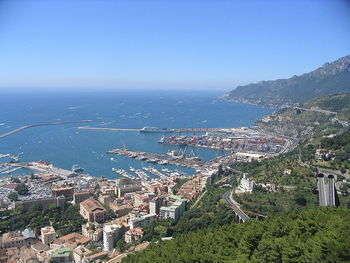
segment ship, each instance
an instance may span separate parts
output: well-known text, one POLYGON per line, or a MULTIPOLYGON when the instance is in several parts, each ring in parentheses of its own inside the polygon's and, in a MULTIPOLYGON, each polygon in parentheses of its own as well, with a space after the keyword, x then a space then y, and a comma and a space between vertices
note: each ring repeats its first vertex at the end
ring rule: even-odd
POLYGON ((162 132, 167 130, 166 128, 152 127, 147 126, 143 127, 141 130, 140 128, 140 132, 162 132))

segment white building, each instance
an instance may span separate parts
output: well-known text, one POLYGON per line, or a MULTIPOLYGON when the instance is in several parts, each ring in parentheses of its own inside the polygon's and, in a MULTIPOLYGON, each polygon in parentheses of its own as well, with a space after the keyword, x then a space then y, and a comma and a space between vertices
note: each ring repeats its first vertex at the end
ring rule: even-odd
POLYGON ((159 214, 162 219, 172 218, 172 219, 176 220, 184 213, 186 208, 186 204, 187 200, 173 195, 173 196, 170 197, 174 199, 174 201, 168 206, 163 206, 160 208, 160 212, 159 214))
POLYGON ((255 182, 247 178, 246 177, 244 173, 242 180, 241 178, 240 184, 235 191, 236 194, 245 193, 247 192, 250 193, 253 191, 254 183, 255 182))
POLYGON ((105 225, 103 228, 103 250, 109 252, 110 252, 114 249, 117 238, 120 233, 121 228, 120 225, 116 224, 111 224, 113 225, 105 225))

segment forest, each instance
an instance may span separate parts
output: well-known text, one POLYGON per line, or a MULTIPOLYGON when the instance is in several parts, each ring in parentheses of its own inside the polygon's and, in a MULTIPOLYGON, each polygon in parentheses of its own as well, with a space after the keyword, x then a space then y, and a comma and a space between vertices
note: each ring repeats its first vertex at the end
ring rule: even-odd
POLYGON ((313 208, 301 209, 279 216, 274 216, 261 220, 251 220, 244 224, 234 223, 181 235, 172 240, 155 243, 145 250, 128 256, 121 262, 126 263, 138 262, 153 263, 180 263, 201 262, 205 263, 234 262, 350 262, 350 229, 347 225, 350 221, 350 210, 345 208, 335 208, 325 207, 323 208, 313 208))

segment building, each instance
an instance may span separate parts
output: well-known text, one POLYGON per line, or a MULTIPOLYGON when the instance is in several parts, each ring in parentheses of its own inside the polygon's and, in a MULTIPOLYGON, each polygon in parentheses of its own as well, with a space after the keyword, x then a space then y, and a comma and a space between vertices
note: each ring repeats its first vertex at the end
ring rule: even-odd
POLYGON ((140 191, 142 190, 142 186, 139 180, 135 180, 128 178, 121 178, 116 180, 116 185, 115 192, 118 198, 123 197, 125 193, 130 193, 140 191))
POLYGON ((65 197, 68 199, 72 199, 73 197, 74 192, 74 188, 69 186, 65 187, 56 187, 52 189, 52 193, 54 197, 64 196, 65 197))
POLYGON ((32 200, 22 201, 15 202, 15 208, 22 207, 27 210, 31 209, 34 206, 40 206, 43 208, 48 208, 49 206, 62 207, 64 206, 66 202, 66 198, 62 196, 58 197, 50 198, 36 199, 32 200))
POLYGON ((88 260, 85 262, 100 262, 102 261, 98 261, 96 260, 101 260, 107 257, 108 256, 108 252, 104 251, 100 252, 99 252, 95 254, 91 255, 86 258, 88 260))
POLYGON ((73 195, 73 200, 74 204, 80 204, 81 202, 86 200, 90 198, 92 195, 90 191, 78 191, 80 192, 75 192, 73 195))
POLYGON ((29 246, 35 242, 36 241, 35 237, 35 233, 30 229, 29 230, 28 228, 21 232, 19 231, 9 232, 2 235, 0 241, 0 247, 5 249, 8 248, 19 248, 23 246, 29 246))
POLYGON ((111 194, 103 193, 105 194, 100 194, 98 198, 98 201, 104 205, 106 206, 110 206, 110 205, 113 201, 113 196, 112 198, 111 194))
POLYGON ((243 174, 243 176, 240 182, 240 184, 235 191, 236 194, 245 193, 251 193, 253 190, 254 185, 254 181, 251 180, 247 178, 245 174, 243 174))
POLYGON ((134 228, 132 229, 131 229, 126 232, 125 233, 125 242, 128 243, 135 242, 142 238, 144 233, 142 229, 140 228, 134 228))
POLYGON ((74 263, 73 254, 73 248, 66 247, 62 247, 53 252, 52 256, 51 254, 51 258, 50 262, 55 263, 63 263, 61 262, 68 263, 74 263))
POLYGON ((159 212, 160 218, 164 219, 171 218, 175 220, 178 220, 179 217, 182 216, 186 209, 187 200, 175 195, 171 195, 173 196, 170 196, 168 202, 168 206, 164 206, 160 207, 160 214, 159 212))
POLYGON ((152 195, 154 196, 153 192, 152 194, 141 194, 135 193, 133 197, 134 201, 134 206, 136 207, 140 206, 145 203, 148 202, 152 195))
POLYGON ((123 204, 119 205, 114 203, 110 205, 110 208, 116 213, 117 217, 121 217, 127 215, 131 210, 132 212, 133 206, 128 204, 123 204))
POLYGON ((106 220, 107 216, 107 212, 105 209, 97 200, 93 199, 88 199, 80 203, 80 214, 86 219, 90 222, 96 222, 100 223, 106 220))
POLYGON ((91 240, 91 239, 80 234, 75 232, 61 237, 53 241, 50 246, 52 248, 57 248, 64 247, 75 248, 79 246, 80 245, 84 245, 88 244, 91 240))
POLYGON ((92 251, 83 246, 79 246, 73 250, 73 258, 75 263, 86 263, 87 261, 87 257, 93 253, 92 251))
POLYGON ((51 226, 46 226, 48 227, 41 228, 41 240, 43 244, 48 245, 55 239, 56 239, 56 234, 55 229, 51 226))
POLYGON ((158 215, 160 211, 160 207, 164 205, 165 205, 165 198, 160 196, 158 197, 156 197, 149 201, 149 213, 153 215, 158 215))
POLYGON ((83 224, 82 227, 82 233, 84 236, 89 238, 95 242, 97 242, 101 240, 103 236, 103 226, 100 224, 92 222, 88 222, 87 224, 83 224))
POLYGON ((142 227, 148 224, 149 224, 156 219, 156 215, 148 214, 144 215, 134 215, 130 218, 128 222, 129 224, 130 229, 133 229, 138 227, 142 227))
POLYGON ((103 250, 105 251, 112 252, 115 246, 115 243, 118 237, 121 233, 121 226, 117 224, 114 224, 110 225, 105 225, 103 228, 103 250))

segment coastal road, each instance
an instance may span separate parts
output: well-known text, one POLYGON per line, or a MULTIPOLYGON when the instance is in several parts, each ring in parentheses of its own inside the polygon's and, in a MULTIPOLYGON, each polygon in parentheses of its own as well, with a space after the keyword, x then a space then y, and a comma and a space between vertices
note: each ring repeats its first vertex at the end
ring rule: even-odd
POLYGON ((233 210, 236 215, 239 219, 240 221, 245 222, 249 220, 250 218, 244 211, 240 209, 239 205, 232 197, 232 190, 229 191, 224 193, 222 197, 230 206, 233 210))

